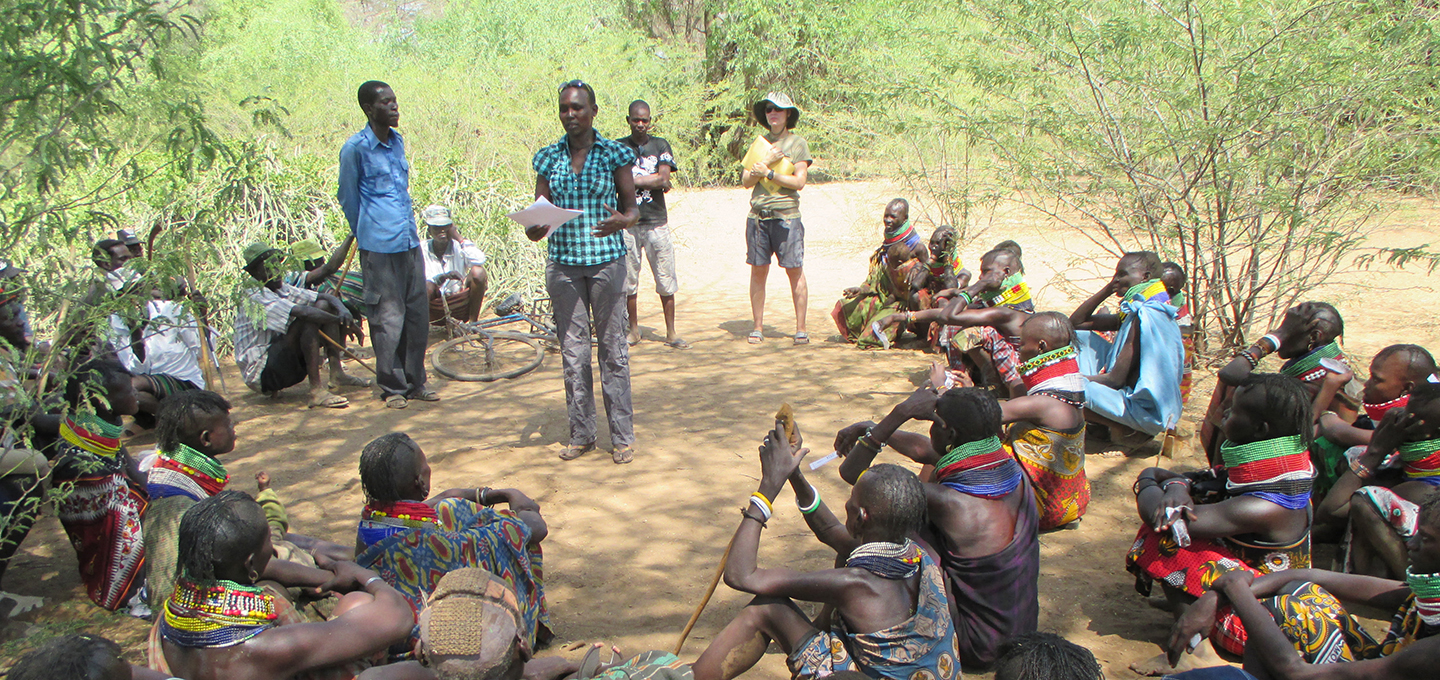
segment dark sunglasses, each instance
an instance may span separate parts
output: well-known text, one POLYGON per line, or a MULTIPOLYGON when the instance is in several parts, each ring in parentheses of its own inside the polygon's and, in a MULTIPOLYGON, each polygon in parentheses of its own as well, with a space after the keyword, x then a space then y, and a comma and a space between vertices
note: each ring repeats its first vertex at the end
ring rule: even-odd
POLYGON ((768 105, 763 112, 768 115, 768 114, 780 111, 784 111, 785 109, 778 108, 774 106, 768 105))

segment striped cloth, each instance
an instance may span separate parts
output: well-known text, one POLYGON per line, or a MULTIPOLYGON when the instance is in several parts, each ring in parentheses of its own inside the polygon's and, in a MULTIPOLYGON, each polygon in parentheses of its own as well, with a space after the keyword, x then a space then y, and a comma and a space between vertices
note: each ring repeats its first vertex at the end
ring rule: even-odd
POLYGON ((175 496, 184 496, 199 501, 219 493, 228 484, 228 474, 221 462, 180 443, 179 448, 173 452, 160 451, 147 477, 147 492, 152 500, 175 496))
POLYGON ((1080 407, 1084 406, 1084 394, 1086 379, 1079 371, 1076 350, 1072 344, 1037 356, 1018 366, 1018 372, 1027 389, 1027 394, 1050 396, 1073 406, 1080 407))
POLYGON ((1237 445, 1227 441, 1221 447, 1223 462, 1228 471, 1227 488, 1231 496, 1252 495, 1289 509, 1301 509, 1307 507, 1310 500, 1315 469, 1299 434, 1237 445))

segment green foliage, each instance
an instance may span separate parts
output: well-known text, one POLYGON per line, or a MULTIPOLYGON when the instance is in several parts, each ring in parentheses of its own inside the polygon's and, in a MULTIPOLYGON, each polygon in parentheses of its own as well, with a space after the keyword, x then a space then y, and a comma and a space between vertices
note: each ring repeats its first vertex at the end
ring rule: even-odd
POLYGON ((1196 315, 1214 324, 1225 346, 1241 345, 1253 323, 1266 324, 1358 255, 1375 213, 1374 190, 1430 184, 1432 178, 1416 169, 1433 167, 1435 122, 1430 103, 1434 10, 1409 2, 1382 0, 1311 4, 1166 0, 981 2, 970 7, 991 26, 968 69, 971 81, 991 94, 982 110, 954 109, 958 125, 986 142, 998 161, 1000 185, 1033 189, 1026 200, 1115 252, 1139 248, 1159 250, 1189 269, 1196 315))

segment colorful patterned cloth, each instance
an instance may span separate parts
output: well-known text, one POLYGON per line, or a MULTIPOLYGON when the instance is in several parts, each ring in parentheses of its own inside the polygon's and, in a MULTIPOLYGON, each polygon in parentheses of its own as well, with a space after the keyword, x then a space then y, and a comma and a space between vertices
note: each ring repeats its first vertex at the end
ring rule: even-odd
MULTIPOLYGON (((891 314, 906 311, 907 305, 901 293, 895 289, 888 272, 888 255, 882 246, 871 258, 869 272, 864 285, 870 291, 851 298, 839 300, 832 311, 832 317, 843 337, 862 348, 880 347, 884 344, 870 332, 871 323, 891 314)), ((909 260, 898 268, 902 279, 908 279, 909 274, 922 264, 917 260, 909 260)), ((903 329, 903 325, 893 325, 884 330, 887 341, 893 340, 903 329)))
POLYGON ((945 535, 939 534, 941 560, 948 581, 961 666, 989 666, 997 660, 1001 645, 1017 636, 1037 630, 1039 609, 1038 588, 1040 557, 1036 503, 1029 482, 1024 479, 1015 493, 1020 494, 1011 543, 992 555, 977 557, 960 556, 956 553, 960 546, 953 545, 945 535))
POLYGON ((794 678, 808 680, 825 677, 839 671, 859 670, 871 676, 896 680, 953 680, 961 676, 958 652, 941 570, 922 550, 921 555, 919 590, 913 616, 900 624, 874 633, 849 633, 842 617, 836 616, 831 631, 818 631, 795 648, 786 661, 794 678))
MULTIPOLYGON (((1418 529, 1419 506, 1401 497, 1389 488, 1372 485, 1361 487, 1356 493, 1375 507, 1377 511, 1384 520, 1399 537, 1407 541, 1414 536, 1418 529)), ((1352 498, 1352 502, 1360 499, 1352 498)))
POLYGON ((366 548, 381 540, 416 528, 439 525, 439 519, 436 510, 423 502, 407 501, 399 501, 394 503, 369 503, 363 508, 357 532, 357 544, 366 548))
POLYGON ((1084 469, 1085 462, 1084 423, 1071 433, 1056 431, 1021 421, 1012 424, 1007 433, 1006 447, 1026 473, 1035 491, 1035 497, 1039 518, 1039 529, 1043 531, 1052 529, 1074 522, 1085 514, 1090 498, 1090 485, 1084 469))
POLYGON ((1356 618, 1348 614, 1339 600, 1315 583, 1304 582, 1288 586, 1274 596, 1260 601, 1307 663, 1321 664, 1355 661, 1357 651, 1373 643, 1356 618))
POLYGON ((57 515, 77 552, 80 576, 92 601, 111 612, 127 602, 140 583, 146 561, 141 520, 148 504, 144 492, 126 476, 124 457, 119 455, 121 426, 108 423, 88 413, 66 418, 60 428, 61 441, 54 460, 63 461, 56 466, 52 478, 56 487, 71 486, 70 492, 63 495, 57 506, 57 515))
POLYGON ((957 334, 952 336, 947 347, 947 354, 951 368, 958 369, 963 367, 962 359, 969 348, 980 347, 990 357, 996 371, 1005 385, 1023 382, 1018 369, 1020 363, 1019 347, 1020 341, 1019 337, 1002 335, 991 326, 977 326, 963 329, 964 344, 959 343, 961 336, 957 334))
POLYGON ((609 669, 597 676, 601 680, 693 680, 693 672, 690 665, 682 662, 673 653, 662 651, 649 651, 637 655, 623 663, 609 669))
MULTIPOLYGON (((1160 279, 1152 279, 1131 287, 1122 297, 1119 315, 1122 321, 1132 312, 1124 303, 1129 302, 1133 305, 1146 303, 1151 301, 1169 304, 1171 300, 1170 296, 1163 283, 1160 279)), ((1176 307, 1177 319, 1179 311, 1176 307)))
POLYGON ((1419 481, 1432 486, 1440 486, 1440 439, 1407 443, 1401 445, 1398 450, 1403 466, 1405 476, 1408 481, 1419 481))
POLYGON ((539 546, 529 546, 531 529, 511 511, 485 508, 465 499, 443 499, 435 505, 436 522, 421 521, 422 526, 404 527, 371 544, 355 558, 358 564, 374 571, 406 597, 417 612, 423 608, 425 600, 446 573, 464 567, 484 568, 511 585, 520 597, 528 640, 533 646, 537 635, 547 639, 549 619, 543 588, 542 554, 539 546))
POLYGON ((1076 357, 1077 353, 1073 345, 1066 346, 1037 356, 1017 367, 1019 374, 1027 389, 1027 395, 1043 395, 1052 397, 1076 407, 1083 407, 1086 378, 1080 373, 1076 357))
POLYGON ((1222 459, 1228 471, 1227 490, 1231 497, 1251 495, 1292 510, 1307 508, 1310 501, 1315 470, 1300 434, 1237 445, 1227 441, 1221 445, 1222 459))
POLYGON ((941 485, 964 494, 989 499, 1004 498, 1019 486, 1023 473, 1018 463, 1004 448, 999 438, 993 436, 985 439, 962 443, 951 449, 935 463, 935 478, 941 485))

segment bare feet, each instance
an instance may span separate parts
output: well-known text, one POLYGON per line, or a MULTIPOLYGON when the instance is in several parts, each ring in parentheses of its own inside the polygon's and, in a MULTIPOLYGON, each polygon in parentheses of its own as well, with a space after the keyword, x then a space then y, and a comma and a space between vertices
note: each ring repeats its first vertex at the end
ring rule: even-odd
POLYGON ((270 489, 270 478, 267 472, 263 471, 259 471, 255 476, 258 491, 263 492, 270 489))

